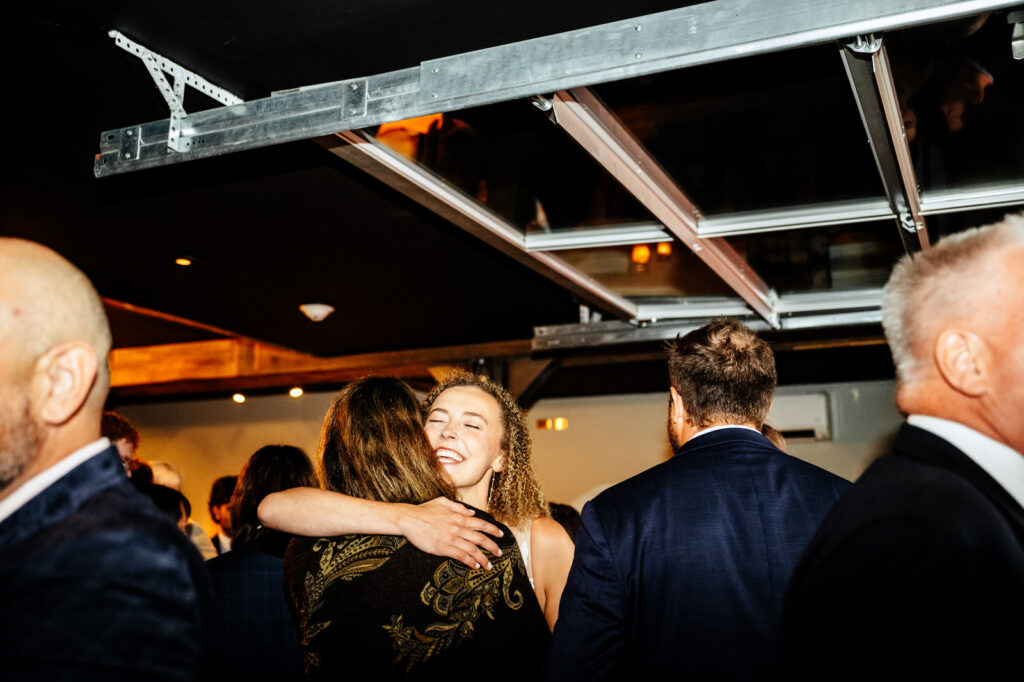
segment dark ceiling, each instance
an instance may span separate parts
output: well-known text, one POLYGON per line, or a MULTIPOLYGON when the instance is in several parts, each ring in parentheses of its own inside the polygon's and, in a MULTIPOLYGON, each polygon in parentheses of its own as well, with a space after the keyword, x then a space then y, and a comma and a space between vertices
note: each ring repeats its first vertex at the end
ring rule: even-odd
MULTIPOLYGON (((675 0, 530 2, 506 0, 470 5, 450 0, 428 3, 405 0, 302 0, 286 3, 265 0, 161 3, 135 0, 128 2, 42 2, 15 10, 1 28, 6 97, 2 118, 9 139, 0 200, 0 234, 33 239, 55 248, 86 271, 103 296, 322 357, 531 338, 534 326, 578 322, 578 303, 570 293, 308 141, 96 180, 91 166, 101 131, 167 117, 167 107, 141 62, 115 46, 106 31, 115 29, 244 98, 263 97, 276 90, 405 68, 429 59, 693 4, 675 0), (299 303, 328 302, 338 312, 316 325, 297 312, 299 303), (188 268, 173 264, 182 255, 194 260, 188 268)), ((117 347, 215 338, 217 334, 111 309, 117 347)), ((563 375, 556 393, 572 393, 581 380, 577 371, 563 375)), ((808 358, 800 367, 819 367, 824 381, 834 360, 808 358)), ((878 347, 852 363, 878 366, 878 347)), ((651 364, 644 386, 663 381, 651 364)), ((185 101, 190 111, 204 106, 193 93, 185 101)), ((884 360, 874 374, 891 375, 884 360)), ((611 386, 596 374, 589 382, 611 386)))
MULTIPOLYGON (((167 117, 167 107, 141 62, 115 46, 106 31, 116 29, 245 98, 265 97, 273 90, 393 70, 427 59, 669 8, 677 3, 648 1, 624 7, 614 2, 488 3, 470 11, 456 2, 178 2, 42 2, 3 22, 3 63, 8 66, 3 119, 9 142, 0 209, 0 233, 38 240, 65 254, 93 279, 102 295, 322 356, 529 338, 534 325, 577 321, 578 308, 567 292, 312 144, 298 143, 97 181, 91 164, 102 130, 167 117), (298 312, 297 305, 313 301, 331 303, 338 311, 324 323, 312 324, 298 312), (172 263, 179 255, 193 258, 188 269, 172 263)), ((138 334, 115 319, 116 344, 131 345, 138 334)))

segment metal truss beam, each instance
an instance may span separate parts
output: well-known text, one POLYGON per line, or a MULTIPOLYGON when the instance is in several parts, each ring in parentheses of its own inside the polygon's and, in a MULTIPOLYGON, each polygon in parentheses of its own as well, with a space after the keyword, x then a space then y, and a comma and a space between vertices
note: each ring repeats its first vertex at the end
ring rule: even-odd
POLYGON ((525 240, 527 251, 549 251, 662 242, 671 242, 673 238, 660 223, 644 223, 642 224, 628 224, 610 225, 606 227, 533 234, 527 234, 525 240))
POLYGON ((717 216, 705 216, 698 223, 698 233, 700 237, 720 237, 788 230, 823 227, 835 225, 853 224, 894 219, 895 215, 889 202, 883 198, 836 202, 762 211, 739 212, 717 216))
POLYGON ((180 119, 179 139, 170 148, 170 119, 103 132, 94 168, 98 177, 362 128, 432 113, 445 112, 723 60, 788 49, 865 34, 970 15, 1019 4, 1020 0, 857 0, 714 0, 683 8, 421 63, 419 67, 288 91, 269 97, 188 115, 180 119))
POLYGON ((640 143, 622 126, 611 112, 588 89, 579 89, 568 92, 557 92, 553 100, 555 118, 559 126, 572 137, 630 192, 684 244, 744 300, 756 312, 775 326, 777 322, 773 307, 774 293, 735 250, 722 238, 701 239, 697 232, 699 214, 695 206, 640 143))
MULTIPOLYGON (((733 311, 719 302, 710 302, 702 311, 700 305, 690 306, 691 315, 683 315, 670 305, 649 307, 648 312, 654 313, 661 306, 667 314, 662 317, 654 317, 660 321, 638 326, 618 321, 607 321, 535 327, 532 348, 534 354, 572 349, 668 340, 698 328, 720 314, 743 318, 748 326, 758 331, 767 331, 773 328, 765 321, 757 317, 737 300, 733 300, 733 311)), ((869 289, 841 292, 822 291, 783 295, 776 306, 785 313, 780 319, 779 330, 879 324, 881 320, 881 289, 869 289)))
POLYGON ((522 232, 482 204, 446 182, 435 174, 362 133, 344 132, 316 139, 328 151, 362 169, 434 212, 575 294, 592 305, 623 319, 635 319, 638 310, 636 305, 552 254, 529 252, 522 232))
POLYGON ((930 191, 922 195, 922 213, 927 216, 960 211, 1017 206, 1024 204, 1024 184, 1018 181, 977 186, 962 189, 930 191))
POLYGON ((871 36, 859 36, 839 49, 883 184, 894 214, 902 243, 907 252, 929 248, 929 238, 921 206, 919 190, 905 133, 891 69, 881 37, 871 36))

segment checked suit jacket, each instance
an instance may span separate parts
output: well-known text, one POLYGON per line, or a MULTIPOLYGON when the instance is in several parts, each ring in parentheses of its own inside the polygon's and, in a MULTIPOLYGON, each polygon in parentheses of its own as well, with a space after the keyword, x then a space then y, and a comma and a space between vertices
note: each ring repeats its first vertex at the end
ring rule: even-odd
POLYGON ((823 517, 850 483, 781 451, 754 429, 725 428, 692 437, 667 461, 609 489, 584 506, 574 560, 562 598, 547 666, 549 680, 656 679, 730 680, 770 680, 775 671, 778 619, 785 587, 798 558, 823 517))

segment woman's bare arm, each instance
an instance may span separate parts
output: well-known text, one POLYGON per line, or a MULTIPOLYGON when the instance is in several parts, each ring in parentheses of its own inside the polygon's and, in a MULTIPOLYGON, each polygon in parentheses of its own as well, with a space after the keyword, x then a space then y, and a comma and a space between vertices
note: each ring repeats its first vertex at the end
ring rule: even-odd
POLYGON ((315 488, 295 488, 268 495, 259 505, 258 516, 265 526, 293 534, 314 537, 357 534, 402 535, 418 548, 431 554, 453 558, 471 567, 490 566, 481 548, 495 555, 500 555, 500 549, 486 533, 498 537, 503 533, 495 526, 474 516, 473 511, 456 502, 441 497, 420 505, 373 501, 315 488))
POLYGON ((539 517, 532 522, 531 539, 531 548, 532 566, 536 592, 542 605, 547 622, 552 631, 557 620, 560 600, 572 562, 574 553, 574 543, 562 526, 551 518, 539 517))

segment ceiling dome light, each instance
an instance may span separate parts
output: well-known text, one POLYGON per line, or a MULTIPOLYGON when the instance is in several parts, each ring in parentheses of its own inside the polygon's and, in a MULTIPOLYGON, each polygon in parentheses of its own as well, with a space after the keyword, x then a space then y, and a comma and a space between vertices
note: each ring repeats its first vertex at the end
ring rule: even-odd
POLYGON ((246 400, 245 396, 241 393, 237 393, 232 396, 233 401, 240 404, 245 402, 246 400))
POLYGON ((190 266, 192 263, 192 259, 184 257, 180 257, 175 259, 175 264, 182 266, 190 266))
POLYGON ((307 303, 299 306, 299 310, 311 320, 315 322, 320 322, 334 312, 335 308, 329 305, 321 303, 307 303))
POLYGON ((300 387, 294 387, 289 391, 289 395, 294 398, 297 398, 303 395, 303 389, 300 387))

